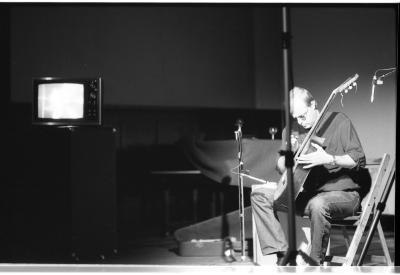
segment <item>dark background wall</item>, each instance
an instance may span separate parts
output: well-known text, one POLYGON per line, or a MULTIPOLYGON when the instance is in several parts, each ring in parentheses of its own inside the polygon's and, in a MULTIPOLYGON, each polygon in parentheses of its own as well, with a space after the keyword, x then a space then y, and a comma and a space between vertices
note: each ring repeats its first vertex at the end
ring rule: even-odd
MULTIPOLYGON (((3 117, 1 121, 3 125, 7 125, 8 121, 8 105, 10 97, 10 82, 9 59, 9 12, 8 8, 4 5, 0 5, 0 60, 3 60, 0 63, 0 81, 4 86, 0 94, 2 110, 1 111, 2 117, 3 117)), ((9 213, 10 210, 7 203, 8 192, 3 192, 7 189, 8 185, 7 186, 8 177, 4 175, 3 181, 7 183, 5 183, 5 187, 1 193, 0 198, 0 215, 4 217, 4 223, 10 222, 9 213)), ((9 235, 8 233, 10 232, 8 228, 4 226, 0 228, 0 242, 5 243, 9 235)), ((9 151, 5 149, 4 154, 6 162, 9 157, 8 153, 9 151)), ((0 250, 0 258, 4 255, 4 250, 0 250)))
MULTIPOLYGON (((264 87, 263 93, 278 94, 279 70, 275 69, 279 63, 279 45, 274 27, 280 22, 274 10, 264 9, 255 11, 250 6, 170 6, 106 5, 82 6, 18 6, 11 9, 11 35, 12 60, 11 65, 12 99, 17 102, 29 102, 31 98, 31 77, 38 76, 98 75, 103 77, 106 89, 105 98, 105 105, 152 106, 215 107, 232 108, 255 108, 257 99, 255 92, 255 74, 257 55, 269 55, 262 61, 273 70, 256 75, 262 79, 270 78, 271 87, 264 87), (256 36, 266 37, 274 43, 263 43, 263 49, 255 48, 253 25, 258 25, 256 36), (263 34, 258 30, 263 27, 263 34)), ((266 103, 259 104, 264 107, 274 105, 266 103)))

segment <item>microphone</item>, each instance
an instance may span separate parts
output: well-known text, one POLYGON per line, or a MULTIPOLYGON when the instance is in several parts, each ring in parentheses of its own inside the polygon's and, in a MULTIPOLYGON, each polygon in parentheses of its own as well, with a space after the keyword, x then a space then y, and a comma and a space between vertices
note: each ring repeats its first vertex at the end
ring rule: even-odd
POLYGON ((372 103, 374 99, 374 94, 375 86, 378 85, 382 85, 383 83, 383 78, 384 78, 393 73, 397 70, 396 69, 395 67, 393 68, 384 69, 380 69, 376 71, 373 77, 372 84, 371 102, 372 103), (377 78, 376 75, 377 72, 380 71, 388 71, 389 69, 389 72, 382 75, 377 78))
POLYGON ((373 77, 372 85, 371 102, 372 103, 374 99, 374 94, 375 86, 377 85, 381 85, 383 84, 383 80, 381 79, 386 75, 382 76, 381 76, 377 78, 375 74, 373 77))
POLYGON ((236 120, 235 125, 236 127, 237 125, 238 129, 239 130, 235 131, 235 139, 238 140, 240 139, 242 135, 241 132, 241 128, 243 125, 243 120, 239 118, 239 119, 236 120))
POLYGON ((372 83, 372 87, 371 98, 370 97, 371 103, 372 103, 374 99, 374 92, 377 78, 375 74, 373 77, 372 83))
POLYGON ((239 119, 236 120, 235 125, 235 126, 242 127, 243 123, 243 120, 239 118, 239 119))

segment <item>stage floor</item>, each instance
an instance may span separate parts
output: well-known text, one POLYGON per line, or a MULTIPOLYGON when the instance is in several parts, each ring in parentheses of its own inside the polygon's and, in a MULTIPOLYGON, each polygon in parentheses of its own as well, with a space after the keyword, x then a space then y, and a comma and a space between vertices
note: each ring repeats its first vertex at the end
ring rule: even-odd
POLYGON ((394 266, 388 267, 386 266, 363 267, 302 267, 298 266, 288 267, 260 266, 242 266, 234 264, 230 266, 179 265, 106 265, 84 264, 78 265, 74 264, 68 265, 62 264, 58 265, 52 264, 16 264, 14 265, 0 264, 0 272, 17 272, 20 274, 35 272, 46 272, 46 274, 57 274, 66 272, 79 274, 86 273, 103 272, 119 274, 124 272, 144 274, 175 274, 180 273, 203 274, 239 273, 260 274, 291 274, 299 272, 304 273, 323 274, 336 272, 341 273, 364 273, 375 274, 398 273, 400 269, 394 266))
MULTIPOLYGON (((95 259, 86 260, 82 259, 75 261, 66 259, 52 260, 29 260, 10 263, 0 263, 0 272, 15 271, 23 272, 26 271, 37 271, 56 272, 60 271, 79 272, 96 272, 100 271, 115 272, 163 273, 188 272, 241 272, 258 273, 267 270, 272 271, 293 273, 293 269, 284 269, 274 266, 258 266, 253 263, 251 254, 246 262, 228 262, 221 256, 185 257, 178 255, 178 245, 172 236, 165 237, 149 236, 137 236, 124 241, 117 254, 113 254, 103 259, 95 259)), ((377 234, 375 234, 366 258, 364 262, 364 266, 360 268, 355 267, 345 270, 376 273, 396 272, 395 267, 388 267, 384 261, 383 254, 377 234)), ((343 236, 340 229, 332 229, 331 240, 331 250, 332 254, 337 256, 344 255, 347 250, 344 242, 343 236)), ((339 273, 343 271, 342 267, 328 266, 330 267, 304 267, 298 266, 296 271, 327 272, 335 272, 339 269, 339 273)), ((394 261, 394 230, 384 230, 392 259, 394 261)), ((349 230, 350 237, 353 231, 349 230)))
MULTIPOLYGON (((249 262, 241 263, 236 262, 230 263, 225 260, 222 256, 183 257, 178 255, 178 245, 172 237, 166 237, 162 238, 156 237, 141 237, 143 238, 133 239, 127 242, 126 247, 121 249, 116 257, 112 259, 104 260, 105 263, 125 264, 166 265, 185 265, 208 266, 221 266, 244 265, 255 265, 252 261, 252 252, 248 258, 249 262)), ((385 262, 383 251, 377 234, 375 234, 364 261, 364 266, 388 266, 385 262)), ((333 227, 331 235, 331 255, 344 256, 347 251, 341 230, 333 227)), ((394 261, 395 254, 394 239, 394 230, 385 230, 385 235, 392 261, 394 261)), ((348 229, 349 234, 351 237, 354 231, 348 229)))

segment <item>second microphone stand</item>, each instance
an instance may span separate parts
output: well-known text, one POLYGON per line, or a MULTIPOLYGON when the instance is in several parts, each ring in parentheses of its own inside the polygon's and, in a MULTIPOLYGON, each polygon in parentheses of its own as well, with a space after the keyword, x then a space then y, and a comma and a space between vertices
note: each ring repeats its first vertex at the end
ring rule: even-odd
POLYGON ((242 149, 242 132, 241 128, 243 124, 244 123, 240 120, 239 119, 236 123, 237 127, 238 125, 238 129, 239 130, 235 131, 235 138, 237 142, 238 146, 238 172, 239 204, 239 209, 240 227, 240 231, 241 253, 241 259, 243 262, 246 258, 245 253, 245 230, 244 211, 244 207, 243 184, 243 177, 242 172, 243 172, 242 149))

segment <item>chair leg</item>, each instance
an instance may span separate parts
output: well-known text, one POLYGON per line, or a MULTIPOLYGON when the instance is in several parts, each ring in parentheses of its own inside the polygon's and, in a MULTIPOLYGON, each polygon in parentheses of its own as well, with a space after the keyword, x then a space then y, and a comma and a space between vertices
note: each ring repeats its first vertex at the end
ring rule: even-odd
POLYGON ((389 265, 393 265, 393 263, 392 263, 389 251, 384 234, 381 224, 380 220, 377 225, 378 232, 379 236, 383 251, 385 256, 386 262, 389 265))
POLYGON ((343 234, 346 247, 346 249, 349 249, 350 245, 350 239, 345 226, 342 226, 342 232, 343 234))
MULTIPOLYGON (((328 257, 328 259, 330 255, 331 257, 331 250, 330 252, 331 248, 331 238, 329 238, 327 248, 325 257, 329 256, 328 257)), ((326 266, 330 266, 330 262, 328 261, 324 261, 323 265, 326 266)))

